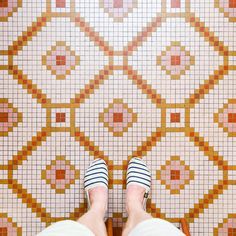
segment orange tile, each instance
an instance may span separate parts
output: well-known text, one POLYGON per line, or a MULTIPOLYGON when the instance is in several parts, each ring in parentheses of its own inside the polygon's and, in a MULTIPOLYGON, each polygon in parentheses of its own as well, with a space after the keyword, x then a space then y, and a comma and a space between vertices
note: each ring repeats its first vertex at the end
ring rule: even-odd
POLYGON ((0 227, 0 236, 7 236, 8 235, 8 231, 7 227, 0 227))
POLYGON ((178 170, 171 170, 171 180, 179 180, 180 178, 180 171, 178 170))
POLYGON ((8 113, 6 112, 0 112, 0 122, 8 122, 8 113))
POLYGON ((56 122, 60 123, 61 122, 65 122, 66 118, 66 113, 56 113, 56 122))
MULTIPOLYGON (((228 230, 228 236, 236 236, 236 227, 232 228, 233 227, 229 227, 228 230)), ((236 1, 235 0, 235 2, 236 2, 236 1)))
POLYGON ((66 56, 58 55, 56 57, 56 64, 57 66, 66 65, 66 56))
MULTIPOLYGON (((236 8, 236 0, 229 0, 229 7, 232 8, 236 8)), ((236 234, 235 233, 235 235, 236 235, 236 234)))
POLYGON ((176 65, 180 65, 181 63, 181 57, 176 55, 177 56, 171 56, 171 65, 176 66, 176 65))
POLYGON ((113 116, 113 122, 116 123, 123 122, 123 113, 114 113, 113 116))
POLYGON ((172 123, 179 123, 180 121, 180 113, 171 113, 171 119, 170 119, 172 123))
POLYGON ((1 0, 0 3, 0 7, 4 8, 7 7, 8 7, 8 0, 1 0))
POLYGON ((58 180, 65 179, 65 170, 56 170, 56 179, 58 180))
POLYGON ((229 113, 228 116, 228 122, 231 123, 236 123, 236 113, 229 113))

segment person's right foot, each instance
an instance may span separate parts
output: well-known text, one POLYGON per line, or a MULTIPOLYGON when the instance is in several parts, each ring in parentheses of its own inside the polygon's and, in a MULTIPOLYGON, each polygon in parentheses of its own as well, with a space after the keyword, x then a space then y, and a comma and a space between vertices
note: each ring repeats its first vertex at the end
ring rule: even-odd
POLYGON ((151 174, 145 163, 144 163, 142 159, 138 158, 135 158, 131 159, 128 165, 127 174, 127 181, 126 202, 126 209, 128 213, 133 209, 133 207, 137 209, 137 207, 145 208, 145 206, 147 197, 146 195, 144 200, 144 197, 145 193, 149 194, 151 183, 151 174))
POLYGON ((146 189, 138 185, 134 184, 130 184, 127 188, 126 193, 126 209, 128 214, 134 208, 136 209, 140 207, 143 209, 143 205, 144 195, 146 191, 146 189))

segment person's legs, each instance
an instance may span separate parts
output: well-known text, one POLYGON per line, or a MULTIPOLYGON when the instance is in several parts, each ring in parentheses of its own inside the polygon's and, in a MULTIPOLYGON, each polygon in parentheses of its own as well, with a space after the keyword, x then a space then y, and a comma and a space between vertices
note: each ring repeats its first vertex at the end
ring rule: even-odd
POLYGON ((107 235, 106 229, 104 221, 104 216, 106 211, 107 203, 108 199, 107 198, 108 192, 107 194, 108 189, 102 186, 99 186, 89 190, 90 203, 91 203, 89 211, 82 216, 82 217, 78 219, 78 222, 86 226, 97 236, 103 236, 107 235))
POLYGON ((139 158, 132 158, 128 165, 126 181, 127 180, 126 204, 126 208, 128 215, 128 219, 124 229, 123 228, 122 236, 138 236, 136 235, 143 236, 141 235, 150 236, 158 235, 181 236, 185 236, 175 226, 168 222, 164 220, 154 218, 149 214, 145 211, 146 207, 146 201, 150 190, 151 182, 151 174, 145 163, 139 158))
POLYGON ((126 208, 128 215, 128 219, 122 233, 122 236, 128 236, 132 229, 141 222, 152 218, 152 216, 146 212, 143 208, 143 202, 145 190, 146 189, 142 187, 137 185, 130 185, 127 187, 126 196, 126 208))

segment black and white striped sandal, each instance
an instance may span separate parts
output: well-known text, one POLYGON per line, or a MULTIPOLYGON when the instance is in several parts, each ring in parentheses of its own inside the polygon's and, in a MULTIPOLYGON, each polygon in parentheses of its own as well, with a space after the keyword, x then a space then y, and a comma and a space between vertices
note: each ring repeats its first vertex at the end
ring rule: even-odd
POLYGON ((107 165, 105 161, 101 159, 97 159, 93 161, 87 170, 85 174, 84 181, 84 187, 88 203, 88 208, 90 208, 90 204, 89 191, 91 189, 99 186, 103 186, 107 188, 108 190, 108 170, 107 165))
POLYGON ((126 184, 127 188, 126 186, 127 189, 129 185, 138 185, 144 188, 145 190, 144 198, 143 203, 143 207, 145 211, 146 209, 146 204, 149 194, 151 186, 151 174, 148 168, 144 162, 141 158, 139 158, 135 157, 131 159, 128 165, 127 171, 126 184))

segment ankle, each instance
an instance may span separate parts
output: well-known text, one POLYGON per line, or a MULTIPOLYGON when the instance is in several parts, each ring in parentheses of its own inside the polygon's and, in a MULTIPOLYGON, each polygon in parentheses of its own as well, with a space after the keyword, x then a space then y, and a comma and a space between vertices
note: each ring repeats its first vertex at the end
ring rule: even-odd
POLYGON ((95 200, 92 204, 91 202, 90 210, 95 211, 93 212, 97 212, 97 214, 101 215, 105 215, 107 208, 107 204, 105 203, 100 202, 96 201, 95 200))
POLYGON ((134 200, 128 200, 126 203, 126 210, 128 214, 129 215, 133 213, 134 212, 139 212, 144 211, 143 207, 143 203, 140 200, 136 199, 132 199, 134 200))
POLYGON ((145 190, 144 188, 139 186, 131 185, 132 186, 128 186, 126 194, 126 209, 128 213, 132 211, 143 211, 143 203, 145 190))
POLYGON ((101 209, 101 210, 106 209, 107 205, 108 197, 108 190, 104 187, 103 187, 100 186, 93 189, 89 190, 89 195, 91 208, 101 209))

